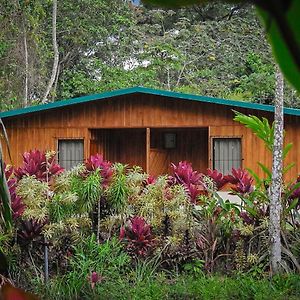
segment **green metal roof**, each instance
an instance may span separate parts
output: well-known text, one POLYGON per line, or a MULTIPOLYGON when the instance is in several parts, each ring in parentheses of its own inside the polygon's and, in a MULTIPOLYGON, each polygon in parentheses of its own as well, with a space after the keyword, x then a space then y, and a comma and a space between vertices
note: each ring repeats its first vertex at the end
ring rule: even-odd
MULTIPOLYGON (((84 103, 112 98, 118 96, 127 95, 136 93, 156 95, 161 96, 168 97, 185 100, 197 101, 205 103, 209 103, 244 108, 273 112, 274 110, 274 106, 254 103, 217 98, 202 96, 191 94, 187 94, 176 92, 153 89, 142 87, 133 87, 131 88, 123 89, 91 95, 74 98, 58 101, 51 103, 38 105, 25 108, 8 111, 0 113, 0 118, 5 118, 17 116, 37 112, 46 111, 52 109, 56 109, 61 107, 65 107, 77 104, 84 103)), ((300 116, 300 109, 284 108, 284 113, 289 115, 300 116)))

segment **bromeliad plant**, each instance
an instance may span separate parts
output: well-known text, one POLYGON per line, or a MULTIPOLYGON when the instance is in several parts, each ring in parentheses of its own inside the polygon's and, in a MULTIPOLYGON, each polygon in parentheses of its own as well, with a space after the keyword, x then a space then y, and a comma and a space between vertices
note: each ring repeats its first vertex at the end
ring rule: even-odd
POLYGON ((134 256, 140 257, 144 257, 150 254, 155 244, 155 241, 151 233, 151 229, 150 225, 145 222, 144 218, 136 216, 128 220, 126 225, 121 227, 120 232, 119 239, 123 241, 126 245, 126 249, 128 253, 134 256))

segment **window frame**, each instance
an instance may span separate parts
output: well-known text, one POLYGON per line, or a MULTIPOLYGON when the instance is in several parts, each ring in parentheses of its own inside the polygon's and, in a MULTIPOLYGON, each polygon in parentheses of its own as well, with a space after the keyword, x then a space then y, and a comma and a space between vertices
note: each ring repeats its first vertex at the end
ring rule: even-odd
POLYGON ((83 137, 56 137, 56 150, 57 156, 56 154, 58 164, 60 164, 59 157, 59 142, 62 141, 82 141, 83 151, 83 155, 82 159, 84 163, 85 157, 85 138, 83 137))
POLYGON ((210 168, 213 169, 214 169, 214 140, 217 139, 240 139, 240 145, 241 157, 240 168, 243 168, 244 166, 244 161, 243 144, 244 140, 242 135, 235 135, 225 136, 217 135, 215 136, 211 136, 209 145, 210 147, 210 168))

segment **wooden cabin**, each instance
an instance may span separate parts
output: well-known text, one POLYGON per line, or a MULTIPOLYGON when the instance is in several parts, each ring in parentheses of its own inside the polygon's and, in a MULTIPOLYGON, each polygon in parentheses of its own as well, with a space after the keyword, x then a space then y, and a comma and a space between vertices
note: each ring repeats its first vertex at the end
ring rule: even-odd
MULTIPOLYGON (((108 160, 113 162, 117 161, 131 165, 139 165, 147 172, 154 175, 168 173, 171 162, 177 163, 182 160, 190 161, 195 169, 205 172, 207 168, 213 168, 226 173, 230 172, 231 168, 248 167, 263 175, 256 162, 260 162, 268 166, 271 166, 271 155, 265 148, 263 143, 248 129, 233 120, 235 110, 248 114, 267 117, 272 122, 274 106, 214 98, 138 87, 120 90, 82 97, 0 113, 2 119, 6 127, 10 141, 13 163, 18 166, 22 161, 21 154, 31 149, 50 150, 57 150, 59 163, 66 168, 70 168, 93 154, 100 153, 108 160)), ((298 175, 300 167, 300 110, 285 108, 285 116, 286 142, 293 142, 294 145, 287 158, 286 163, 295 162, 295 167, 286 174, 288 179, 293 179, 298 175)), ((4 157, 8 160, 7 152, 4 157)))

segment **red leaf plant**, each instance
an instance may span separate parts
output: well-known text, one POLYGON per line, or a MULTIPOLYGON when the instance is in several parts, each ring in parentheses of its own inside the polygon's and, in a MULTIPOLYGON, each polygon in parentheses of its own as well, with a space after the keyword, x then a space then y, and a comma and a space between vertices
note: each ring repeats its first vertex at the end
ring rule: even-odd
POLYGON ((32 219, 28 220, 21 220, 19 224, 19 227, 17 233, 17 240, 19 244, 21 244, 25 246, 29 244, 30 244, 30 242, 39 240, 41 238, 41 234, 44 226, 46 225, 47 221, 40 221, 32 219))
POLYGON ((142 217, 135 216, 128 221, 126 225, 121 227, 120 232, 119 239, 123 241, 126 245, 127 251, 132 254, 141 257, 147 256, 152 249, 154 245, 154 240, 151 233, 151 228, 142 217))
POLYGON ((245 169, 236 169, 232 168, 232 175, 230 175, 226 176, 231 184, 233 184, 232 189, 236 192, 243 194, 250 193, 253 191, 253 179, 245 169))
POLYGON ((28 151, 23 154, 23 165, 17 169, 13 172, 19 181, 23 176, 32 176, 34 175, 37 179, 41 181, 45 181, 50 180, 52 176, 60 174, 64 169, 57 164, 56 162, 54 153, 49 155, 46 154, 45 151, 33 150, 28 151))
POLYGON ((91 172, 96 170, 97 169, 101 169, 100 174, 102 178, 102 183, 104 187, 107 187, 112 177, 113 173, 112 164, 110 161, 104 160, 103 156, 99 154, 98 154, 90 156, 91 157, 86 160, 85 165, 87 171, 91 172))
POLYGON ((254 219, 253 217, 249 215, 249 213, 245 211, 241 211, 239 215, 243 222, 249 225, 250 224, 254 224, 254 219))
POLYGON ((154 184, 156 181, 156 177, 152 175, 149 175, 147 179, 145 181, 146 185, 154 184))
POLYGON ((222 173, 215 170, 208 169, 207 172, 207 176, 211 178, 215 183, 218 190, 222 189, 230 180, 231 177, 227 175, 224 176, 222 173))
POLYGON ((11 179, 7 181, 9 189, 9 190, 11 198, 11 203, 12 213, 13 219, 16 219, 22 215, 26 207, 22 200, 22 198, 17 195, 16 192, 16 179, 11 179))
MULTIPOLYGON (((198 196, 202 194, 206 194, 207 192, 202 182, 202 174, 197 172, 193 170, 192 165, 192 164, 186 161, 180 161, 177 167, 174 163, 171 163, 171 166, 173 173, 174 182, 177 184, 181 184, 185 187, 188 194, 190 198, 191 203, 196 204, 198 196)), ((169 182, 173 182, 172 181, 169 177, 169 182)))
POLYGON ((13 219, 16 219, 22 215, 24 211, 26 206, 25 205, 22 201, 22 198, 17 195, 16 192, 16 186, 17 180, 13 176, 14 172, 14 168, 11 166, 6 166, 5 169, 5 174, 11 198, 11 206, 13 219))
POLYGON ((96 272, 94 271, 93 271, 90 276, 89 279, 90 285, 91 283, 91 288, 94 289, 96 284, 99 283, 101 283, 103 281, 104 277, 96 272))
POLYGON ((296 206, 299 207, 300 205, 300 187, 299 187, 295 189, 295 185, 298 184, 299 184, 300 180, 300 175, 299 175, 296 180, 290 187, 291 190, 294 189, 289 198, 289 200, 299 199, 298 200, 298 202, 296 206))

